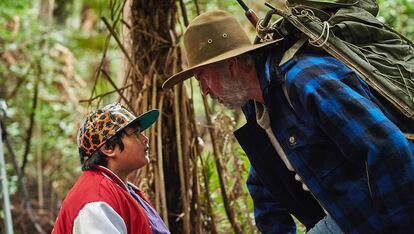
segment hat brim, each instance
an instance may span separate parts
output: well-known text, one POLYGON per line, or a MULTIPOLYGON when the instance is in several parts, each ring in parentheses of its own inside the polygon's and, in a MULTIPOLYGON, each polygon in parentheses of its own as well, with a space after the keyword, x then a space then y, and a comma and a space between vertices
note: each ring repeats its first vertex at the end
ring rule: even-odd
POLYGON ((259 44, 254 44, 235 49, 219 55, 209 59, 202 63, 197 64, 182 71, 172 76, 165 81, 162 86, 163 89, 167 89, 185 80, 190 78, 194 75, 193 71, 196 69, 206 65, 222 61, 229 58, 234 57, 235 57, 244 53, 255 50, 280 41, 284 39, 281 39, 283 38, 276 40, 259 44))
POLYGON ((159 110, 155 109, 154 109, 152 110, 151 110, 142 114, 127 124, 124 128, 125 128, 134 124, 138 122, 139 124, 140 130, 141 132, 145 130, 151 126, 157 120, 159 116, 159 110))

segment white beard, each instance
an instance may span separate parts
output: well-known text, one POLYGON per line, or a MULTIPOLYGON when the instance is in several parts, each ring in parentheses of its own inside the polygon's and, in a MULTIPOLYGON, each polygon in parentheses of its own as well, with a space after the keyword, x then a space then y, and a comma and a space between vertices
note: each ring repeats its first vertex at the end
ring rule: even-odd
POLYGON ((235 109, 239 108, 245 104, 250 98, 249 99, 248 93, 241 81, 233 78, 224 74, 220 77, 222 88, 220 97, 217 97, 220 103, 221 103, 226 107, 230 109, 235 109))

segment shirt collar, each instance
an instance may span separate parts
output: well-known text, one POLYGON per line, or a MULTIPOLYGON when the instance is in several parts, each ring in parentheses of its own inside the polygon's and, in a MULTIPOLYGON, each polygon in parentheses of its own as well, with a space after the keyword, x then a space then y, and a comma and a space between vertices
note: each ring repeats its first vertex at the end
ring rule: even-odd
POLYGON ((109 169, 103 166, 98 165, 93 167, 95 168, 93 169, 100 171, 104 176, 113 181, 119 186, 129 192, 127 185, 127 184, 124 183, 122 179, 109 169))

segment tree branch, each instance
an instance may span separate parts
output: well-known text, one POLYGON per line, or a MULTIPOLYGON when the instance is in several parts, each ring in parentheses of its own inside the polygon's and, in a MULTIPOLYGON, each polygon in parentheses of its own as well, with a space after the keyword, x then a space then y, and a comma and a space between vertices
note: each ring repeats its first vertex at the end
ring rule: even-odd
POLYGON ((89 103, 97 99, 108 95, 114 93, 119 92, 131 87, 133 85, 131 84, 128 85, 122 88, 119 88, 119 89, 108 92, 107 92, 103 94, 98 95, 90 99, 84 100, 79 100, 79 103, 83 103, 85 102, 89 103))
POLYGON ((15 171, 18 176, 18 188, 20 188, 21 201, 23 207, 26 211, 28 215, 31 222, 32 222, 36 229, 38 233, 45 234, 46 232, 42 229, 41 225, 37 222, 33 213, 33 212, 28 191, 26 185, 23 180, 23 174, 20 169, 18 165, 14 151, 6 129, 3 121, 0 118, 0 126, 2 130, 4 140, 7 148, 11 156, 12 163, 15 171))
POLYGON ((129 101, 123 94, 117 87, 116 85, 111 78, 107 72, 103 69, 102 68, 102 73, 107 79, 113 87, 115 90, 125 102, 128 106, 128 107, 132 109, 133 107, 129 101))
POLYGON ((37 74, 35 82, 35 86, 34 95, 32 102, 32 106, 31 111, 29 123, 29 129, 28 127, 25 143, 25 149, 23 155, 23 159, 20 171, 22 173, 22 177, 24 177, 24 171, 27 163, 29 151, 30 151, 30 147, 33 129, 35 120, 35 116, 38 100, 38 94, 40 79, 42 72, 40 62, 39 60, 36 64, 37 70, 37 74))

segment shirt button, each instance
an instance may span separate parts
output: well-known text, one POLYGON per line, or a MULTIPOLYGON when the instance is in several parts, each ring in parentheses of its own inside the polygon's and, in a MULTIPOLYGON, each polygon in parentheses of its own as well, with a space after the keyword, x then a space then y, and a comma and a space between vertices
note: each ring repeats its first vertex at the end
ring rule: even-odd
POLYGON ((291 146, 295 145, 296 143, 296 138, 294 136, 290 136, 288 140, 291 146))

